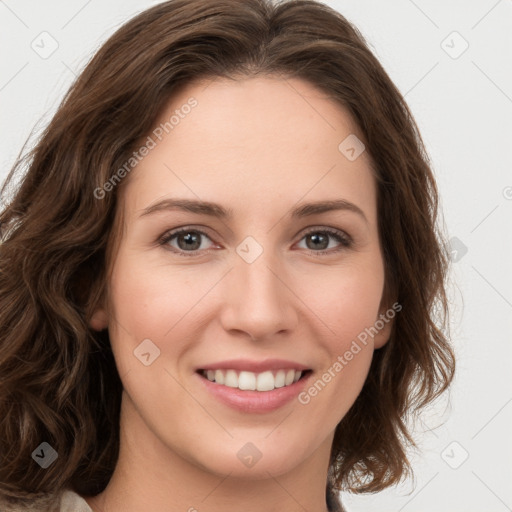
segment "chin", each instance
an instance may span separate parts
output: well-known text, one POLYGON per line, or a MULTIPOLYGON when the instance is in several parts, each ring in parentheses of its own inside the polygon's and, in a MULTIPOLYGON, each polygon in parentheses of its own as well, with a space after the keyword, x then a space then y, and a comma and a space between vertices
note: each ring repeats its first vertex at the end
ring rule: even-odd
POLYGON ((252 437, 253 441, 249 438, 241 439, 231 439, 227 442, 213 441, 215 448, 202 451, 203 456, 197 457, 198 449, 201 453, 201 448, 196 445, 194 449, 195 455, 195 465, 199 466, 206 471, 224 477, 228 474, 235 478, 257 480, 268 479, 270 473, 273 477, 285 474, 305 461, 317 447, 310 445, 311 449, 307 451, 308 444, 304 442, 286 445, 281 439, 268 440, 262 439, 258 440, 252 437))

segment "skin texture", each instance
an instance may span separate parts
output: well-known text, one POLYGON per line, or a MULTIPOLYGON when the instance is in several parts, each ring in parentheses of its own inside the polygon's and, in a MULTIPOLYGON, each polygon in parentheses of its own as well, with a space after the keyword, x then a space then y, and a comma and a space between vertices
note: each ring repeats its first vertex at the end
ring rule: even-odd
POLYGON ((258 511, 325 511, 325 488, 330 450, 335 427, 354 402, 366 378, 374 349, 382 346, 389 338, 391 321, 306 406, 295 400, 270 413, 242 413, 223 404, 206 391, 195 371, 199 366, 231 358, 251 359, 284 358, 307 365, 313 371, 312 382, 319 378, 389 306, 381 303, 385 279, 377 226, 376 188, 367 151, 351 162, 337 148, 350 133, 363 137, 347 111, 303 80, 262 77, 233 81, 221 79, 191 84, 174 96, 159 121, 165 121, 192 96, 199 102, 130 173, 119 204, 124 212, 123 234, 112 270, 107 303, 98 308, 90 323, 94 329, 108 328, 117 365, 124 387, 121 415, 121 443, 119 463, 106 490, 95 498, 85 498, 94 510, 108 512, 150 510, 154 512, 195 510, 213 512, 258 511), (141 216, 143 209, 169 197, 211 201, 233 210, 233 219, 227 220, 173 209, 141 216), (289 211, 302 203, 343 198, 360 208, 366 218, 350 210, 332 211, 300 219, 290 219, 289 211), (179 256, 188 249, 177 237, 161 246, 158 241, 166 232, 182 227, 204 230, 198 256, 179 256), (352 237, 353 245, 347 248, 330 235, 327 246, 316 248, 306 228, 338 229, 352 237), (142 364, 132 353, 143 339, 150 339, 160 350, 160 355, 149 367, 142 364), (264 251, 250 264, 235 251, 247 236, 252 236, 264 251), (241 463, 236 453, 249 441, 263 454, 251 469, 241 463), (314 255, 325 248, 330 254, 314 255))

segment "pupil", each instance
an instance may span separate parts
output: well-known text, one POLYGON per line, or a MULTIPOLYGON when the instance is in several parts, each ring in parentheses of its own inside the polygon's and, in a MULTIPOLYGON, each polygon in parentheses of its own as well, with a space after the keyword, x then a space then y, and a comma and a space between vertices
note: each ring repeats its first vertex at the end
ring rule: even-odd
MULTIPOLYGON (((311 240, 315 241, 321 241, 322 237, 324 239, 324 243, 327 239, 327 237, 321 234, 312 234, 314 235, 310 235, 311 240)), ((319 245, 315 243, 313 248, 319 248, 319 245)), ((325 244, 325 242, 321 248, 321 249, 325 249, 327 247, 325 244)))
POLYGON ((193 245, 195 242, 197 245, 197 239, 198 237, 189 233, 188 233, 182 237, 186 240, 186 247, 194 249, 198 248, 196 247, 192 247, 191 244, 193 245))

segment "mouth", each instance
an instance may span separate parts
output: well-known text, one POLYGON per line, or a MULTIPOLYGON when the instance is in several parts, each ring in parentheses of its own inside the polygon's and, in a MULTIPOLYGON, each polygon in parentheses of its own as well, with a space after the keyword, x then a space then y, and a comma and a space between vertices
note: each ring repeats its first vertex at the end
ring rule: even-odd
POLYGON ((262 360, 241 358, 200 364, 195 370, 195 375, 198 379, 201 386, 208 396, 228 407, 241 413, 271 413, 293 402, 312 378, 313 369, 297 361, 287 359, 269 358, 262 360))
POLYGON ((248 391, 269 392, 281 388, 286 388, 291 386, 299 381, 307 378, 313 370, 305 369, 282 368, 284 369, 268 370, 261 372, 254 372, 242 370, 230 369, 198 369, 196 372, 203 378, 215 384, 244 391, 248 391))

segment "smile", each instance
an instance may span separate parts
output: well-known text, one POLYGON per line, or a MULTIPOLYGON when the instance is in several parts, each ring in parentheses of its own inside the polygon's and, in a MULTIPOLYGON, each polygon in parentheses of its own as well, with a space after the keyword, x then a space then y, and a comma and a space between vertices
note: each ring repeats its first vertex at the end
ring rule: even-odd
POLYGON ((268 369, 254 368, 255 372, 247 369, 217 368, 211 365, 209 369, 201 368, 194 372, 207 394, 229 407, 243 413, 270 413, 294 401, 307 384, 314 372, 309 369, 280 368, 276 364, 275 369, 268 369))
POLYGON ((307 371, 288 369, 280 369, 272 371, 269 370, 258 373, 247 371, 238 371, 234 369, 209 369, 198 371, 202 376, 212 382, 232 388, 237 388, 241 390, 247 390, 264 392, 271 391, 277 388, 287 387, 298 381, 307 371))

